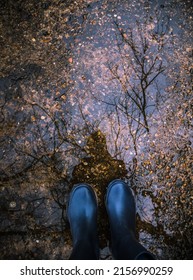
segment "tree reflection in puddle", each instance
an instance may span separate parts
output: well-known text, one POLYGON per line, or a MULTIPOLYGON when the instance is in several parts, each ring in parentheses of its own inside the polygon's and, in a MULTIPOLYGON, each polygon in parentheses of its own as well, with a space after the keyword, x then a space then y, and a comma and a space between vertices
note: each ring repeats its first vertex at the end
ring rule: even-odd
POLYGON ((192 237, 192 153, 191 111, 192 97, 191 81, 192 73, 191 64, 192 48, 190 30, 192 15, 188 3, 168 1, 166 6, 156 1, 152 4, 145 1, 122 1, 121 6, 118 1, 54 1, 48 5, 31 0, 19 6, 11 2, 2 4, 2 37, 7 43, 2 45, 2 69, 0 81, 1 101, 1 160, 0 224, 2 252, 0 258, 68 258, 71 246, 70 235, 65 211, 69 193, 73 184, 83 181, 93 185, 99 197, 99 232, 104 258, 107 253, 108 227, 104 206, 104 197, 107 184, 113 179, 118 177, 130 182, 136 196, 138 215, 137 224, 140 241, 160 258, 192 258, 192 237), (183 12, 179 18, 178 9, 183 12))

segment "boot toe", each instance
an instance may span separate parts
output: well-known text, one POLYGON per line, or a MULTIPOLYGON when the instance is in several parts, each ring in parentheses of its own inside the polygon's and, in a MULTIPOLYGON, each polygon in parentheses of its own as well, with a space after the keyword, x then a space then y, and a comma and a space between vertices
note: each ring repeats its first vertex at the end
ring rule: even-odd
POLYGON ((72 190, 70 194, 69 203, 68 202, 67 216, 70 223, 72 219, 77 221, 84 218, 88 220, 91 220, 95 218, 97 210, 97 202, 95 193, 91 187, 89 185, 85 184, 77 184, 72 190))
POLYGON ((135 202, 133 194, 131 189, 124 181, 117 179, 116 179, 109 184, 107 189, 106 202, 105 200, 106 207, 110 222, 111 230, 116 232, 118 227, 123 229, 123 227, 126 232, 129 231, 135 232, 135 202))
POLYGON ((116 179, 109 184, 107 189, 106 202, 105 200, 106 206, 108 211, 120 212, 125 211, 130 211, 135 212, 135 203, 133 194, 131 189, 124 181, 117 179, 116 179))

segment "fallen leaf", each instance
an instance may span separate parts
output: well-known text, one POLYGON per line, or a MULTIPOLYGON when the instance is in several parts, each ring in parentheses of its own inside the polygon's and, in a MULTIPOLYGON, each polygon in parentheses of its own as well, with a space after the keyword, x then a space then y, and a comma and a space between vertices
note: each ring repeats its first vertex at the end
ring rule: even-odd
POLYGON ((64 95, 62 95, 61 98, 62 99, 65 101, 66 101, 66 96, 64 95))

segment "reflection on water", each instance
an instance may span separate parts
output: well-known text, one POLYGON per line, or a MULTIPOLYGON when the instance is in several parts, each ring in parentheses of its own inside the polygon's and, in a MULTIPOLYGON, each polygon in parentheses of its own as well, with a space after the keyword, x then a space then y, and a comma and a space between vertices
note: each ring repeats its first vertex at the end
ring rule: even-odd
POLYGON ((113 180, 117 178, 124 178, 127 174, 124 162, 113 158, 108 151, 106 143, 105 135, 99 130, 90 135, 87 140, 86 146, 87 156, 81 159, 81 161, 74 169, 72 175, 72 183, 74 184, 82 182, 85 182, 92 185, 97 195, 98 201, 98 213, 99 235, 102 248, 106 247, 106 243, 109 238, 108 229, 108 218, 106 213, 105 206, 104 202, 106 193, 106 189, 109 183, 113 180))
POLYGON ((182 2, 166 1, 61 1, 57 0, 41 3, 31 0, 20 5, 12 1, 1 3, 1 63, 2 67, 0 76, 1 108, 0 120, 1 130, 0 171, 1 175, 0 198, 0 241, 2 249, 1 258, 52 259, 67 259, 71 249, 71 241, 69 227, 66 217, 66 206, 69 193, 73 184, 84 181, 92 185, 95 189, 99 198, 99 235, 103 258, 110 258, 108 246, 109 234, 104 204, 104 197, 107 184, 114 178, 121 178, 130 183, 135 194, 137 209, 137 221, 138 237, 142 243, 161 259, 176 258, 192 258, 192 186, 192 90, 191 86, 192 72, 191 60, 192 56, 191 28, 192 10, 190 1, 182 2))

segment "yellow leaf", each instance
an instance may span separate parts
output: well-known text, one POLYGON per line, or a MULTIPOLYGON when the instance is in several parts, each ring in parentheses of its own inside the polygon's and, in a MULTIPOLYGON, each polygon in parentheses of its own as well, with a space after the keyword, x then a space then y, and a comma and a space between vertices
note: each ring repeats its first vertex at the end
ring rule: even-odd
POLYGON ((36 119, 34 116, 31 116, 31 120, 33 123, 36 119))

